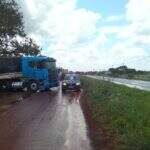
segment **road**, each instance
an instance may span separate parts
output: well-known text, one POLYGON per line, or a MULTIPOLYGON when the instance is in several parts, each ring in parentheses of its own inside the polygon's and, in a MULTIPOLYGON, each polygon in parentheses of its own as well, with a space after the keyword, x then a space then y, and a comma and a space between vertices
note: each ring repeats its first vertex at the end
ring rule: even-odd
MULTIPOLYGON (((88 136, 88 132, 87 127, 83 113, 79 102, 80 100, 81 93, 71 92, 64 94, 63 95, 60 89, 58 93, 54 91, 50 92, 36 93, 29 97, 24 99, 19 103, 16 104, 11 107, 4 113, 0 117, 0 150, 92 150, 91 142, 88 136)), ((8 100, 10 98, 8 94, 8 100)))
POLYGON ((110 81, 117 84, 126 85, 126 86, 135 88, 143 90, 150 91, 150 82, 148 81, 134 80, 125 79, 119 78, 106 77, 98 76, 94 76, 88 75, 88 77, 89 77, 101 80, 110 81))

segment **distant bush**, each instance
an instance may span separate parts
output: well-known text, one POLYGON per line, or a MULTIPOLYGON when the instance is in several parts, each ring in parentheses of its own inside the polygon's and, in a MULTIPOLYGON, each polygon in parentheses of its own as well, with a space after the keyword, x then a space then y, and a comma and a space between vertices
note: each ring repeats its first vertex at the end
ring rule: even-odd
POLYGON ((93 118, 102 126, 106 127, 109 131, 110 136, 114 136, 114 149, 117 150, 150 150, 150 92, 143 91, 131 88, 126 87, 121 85, 116 85, 116 84, 104 81, 99 81, 95 79, 91 79, 86 77, 82 77, 82 81, 83 87, 89 98, 89 102, 91 107, 92 113, 93 118))

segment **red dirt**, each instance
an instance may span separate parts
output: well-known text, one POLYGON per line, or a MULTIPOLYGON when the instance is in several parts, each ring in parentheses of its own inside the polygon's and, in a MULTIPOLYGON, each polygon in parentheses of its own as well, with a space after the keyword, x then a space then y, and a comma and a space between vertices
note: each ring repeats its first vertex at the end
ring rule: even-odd
POLYGON ((92 111, 89 104, 89 100, 87 95, 85 91, 82 94, 80 104, 81 102, 81 106, 83 110, 83 112, 85 116, 86 121, 88 125, 89 131, 89 136, 91 139, 92 143, 91 143, 93 146, 95 150, 112 150, 113 148, 112 143, 113 143, 111 138, 109 136, 107 131, 104 126, 100 126, 100 124, 94 119, 92 115, 92 111))

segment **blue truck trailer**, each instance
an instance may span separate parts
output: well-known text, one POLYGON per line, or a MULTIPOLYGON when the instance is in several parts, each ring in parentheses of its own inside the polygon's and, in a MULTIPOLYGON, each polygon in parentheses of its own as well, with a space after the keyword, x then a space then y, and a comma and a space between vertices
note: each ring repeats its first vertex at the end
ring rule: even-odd
POLYGON ((59 86, 59 82, 58 78, 56 65, 56 61, 54 58, 50 58, 45 56, 24 56, 20 57, 0 57, 0 90, 8 90, 21 88, 24 89, 26 88, 27 89, 30 91, 35 92, 39 90, 47 90, 53 87, 55 87, 59 86))

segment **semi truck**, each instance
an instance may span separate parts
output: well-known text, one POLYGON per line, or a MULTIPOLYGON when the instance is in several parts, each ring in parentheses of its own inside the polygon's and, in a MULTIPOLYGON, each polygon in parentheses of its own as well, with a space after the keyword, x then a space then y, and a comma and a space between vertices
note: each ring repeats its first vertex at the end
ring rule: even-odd
POLYGON ((21 89, 26 89, 30 91, 35 92, 39 90, 47 90, 53 87, 55 87, 59 86, 59 82, 58 78, 56 65, 56 61, 54 58, 50 58, 45 56, 23 56, 19 57, 0 57, 0 90, 4 90, 21 89))

